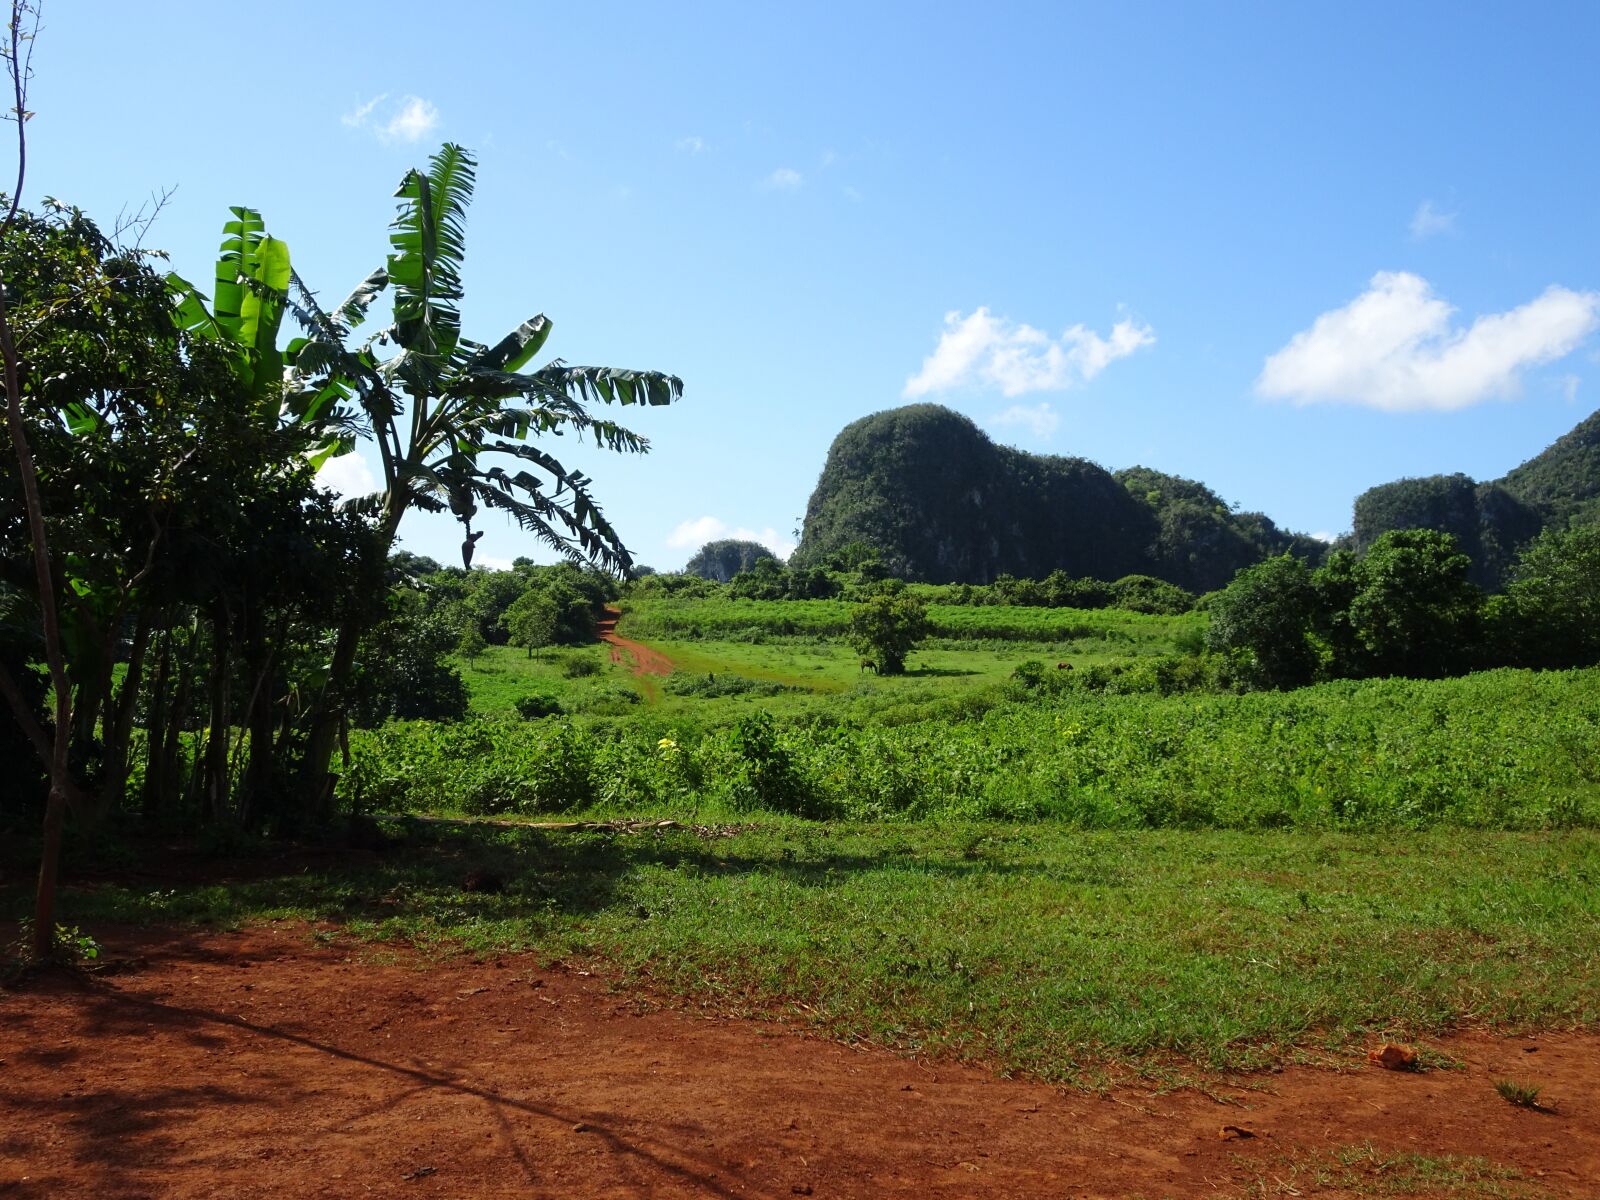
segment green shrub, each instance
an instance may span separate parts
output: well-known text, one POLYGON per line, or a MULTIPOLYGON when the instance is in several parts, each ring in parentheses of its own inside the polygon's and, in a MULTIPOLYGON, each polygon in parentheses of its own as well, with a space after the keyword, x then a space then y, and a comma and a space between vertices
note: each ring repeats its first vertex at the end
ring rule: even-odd
POLYGON ((534 693, 517 698, 514 705, 519 716, 525 720, 532 720, 561 715, 564 711, 562 704, 557 698, 546 694, 534 693))

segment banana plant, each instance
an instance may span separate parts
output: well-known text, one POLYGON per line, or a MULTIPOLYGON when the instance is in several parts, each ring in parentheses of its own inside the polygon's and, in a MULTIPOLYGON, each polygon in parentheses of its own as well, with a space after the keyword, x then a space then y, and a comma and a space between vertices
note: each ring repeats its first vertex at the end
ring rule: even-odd
MULTIPOLYGON (((357 432, 375 441, 382 464, 384 491, 351 502, 374 519, 379 549, 387 555, 407 511, 451 512, 464 525, 463 562, 469 567, 476 538, 471 523, 482 507, 507 514, 526 532, 569 559, 623 572, 632 566, 631 556, 591 493, 591 480, 550 454, 539 440, 571 431, 613 452, 645 453, 648 440, 589 409, 593 404, 667 405, 681 398, 682 382, 661 372, 567 365, 556 358, 530 370, 550 335, 551 323, 543 314, 531 316, 493 344, 463 337, 460 316, 465 217, 475 186, 476 162, 464 147, 446 143, 423 170, 413 169, 400 181, 387 261, 330 311, 290 272, 290 306, 305 332, 286 347, 285 411, 304 414, 349 413, 357 432), (386 292, 392 305, 392 321, 361 341, 356 337, 377 299, 386 292)), ((330 763, 363 623, 354 615, 340 626, 303 764, 300 792, 311 803, 310 820, 326 819, 331 800, 330 763)), ((349 451, 355 439, 346 435, 333 452, 349 451)))
POLYGON ((557 359, 529 371, 550 335, 551 323, 545 315, 533 315, 492 345, 463 337, 459 311, 466 211, 473 195, 476 165, 468 150, 447 143, 424 170, 410 170, 401 181, 386 264, 363 281, 345 302, 329 312, 294 278, 294 309, 307 334, 289 344, 288 405, 315 412, 353 400, 363 432, 378 445, 385 491, 366 500, 387 545, 392 544, 406 511, 450 511, 467 529, 463 555, 470 563, 471 523, 481 508, 507 513, 524 530, 574 561, 586 560, 618 572, 630 568, 632 558, 590 492, 591 479, 563 465, 537 442, 572 430, 612 452, 646 453, 648 440, 589 409, 594 403, 664 405, 681 398, 682 381, 660 372, 569 365, 557 359), (376 298, 387 289, 392 301, 392 322, 362 342, 352 342, 376 298))
POLYGON ((354 439, 347 412, 337 405, 343 394, 337 387, 307 394, 285 390, 284 379, 290 352, 277 346, 283 319, 290 306, 290 285, 297 282, 287 244, 267 233, 260 211, 235 205, 224 227, 211 300, 176 272, 166 275, 176 324, 191 337, 217 345, 224 351, 254 417, 264 430, 299 438, 302 451, 316 468, 328 457, 348 449, 354 439))

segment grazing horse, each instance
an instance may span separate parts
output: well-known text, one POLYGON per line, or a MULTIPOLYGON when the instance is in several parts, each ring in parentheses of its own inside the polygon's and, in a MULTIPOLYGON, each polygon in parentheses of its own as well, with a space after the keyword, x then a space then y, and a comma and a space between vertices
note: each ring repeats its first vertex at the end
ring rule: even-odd
POLYGON ((860 671, 864 673, 866 670, 871 669, 876 675, 881 673, 876 662, 872 659, 863 657, 860 661, 860 671))
POLYGON ((1061 670, 1072 670, 1073 668, 1071 662, 1058 662, 1056 665, 1056 669, 1061 670))

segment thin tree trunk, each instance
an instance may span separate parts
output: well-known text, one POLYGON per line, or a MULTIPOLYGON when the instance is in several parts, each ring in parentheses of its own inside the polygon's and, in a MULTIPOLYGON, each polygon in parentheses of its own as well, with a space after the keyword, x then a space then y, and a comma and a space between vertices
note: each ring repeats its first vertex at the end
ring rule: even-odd
POLYGON ((105 775, 101 785, 98 808, 100 814, 108 813, 125 794, 128 769, 128 751, 137 699, 142 681, 142 673, 151 634, 151 612, 141 608, 130 648, 128 666, 122 684, 114 700, 108 703, 103 730, 105 775))
POLYGON ((219 605, 213 620, 213 658, 208 686, 209 721, 204 762, 204 803, 211 819, 221 825, 232 818, 229 788, 228 754, 230 737, 230 652, 231 632, 228 608, 225 602, 219 605))
POLYGON ((161 648, 157 661, 156 673, 151 688, 147 719, 146 765, 141 804, 142 817, 147 822, 152 821, 161 804, 162 766, 165 760, 168 702, 167 691, 170 681, 173 634, 169 624, 161 641, 161 648))

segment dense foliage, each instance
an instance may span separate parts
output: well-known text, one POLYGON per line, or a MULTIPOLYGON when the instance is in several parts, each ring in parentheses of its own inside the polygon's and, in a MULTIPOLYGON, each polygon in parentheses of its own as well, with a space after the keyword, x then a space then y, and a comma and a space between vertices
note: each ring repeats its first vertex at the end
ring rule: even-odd
POLYGON ((870 666, 881 675, 903 674, 908 654, 933 631, 925 606, 919 599, 901 589, 887 588, 851 609, 848 635, 852 648, 862 656, 862 666, 870 666))
POLYGON ((1600 677, 1595 672, 1541 673, 1505 670, 1445 681, 1342 681, 1288 693, 1131 695, 1079 692, 992 708, 978 719, 866 727, 822 720, 783 727, 759 711, 727 727, 661 729, 644 723, 583 727, 558 719, 531 726, 495 721, 401 724, 353 736, 354 768, 343 784, 348 802, 379 810, 539 813, 599 809, 687 814, 702 809, 792 811, 870 820, 944 817, 1051 818, 1091 828, 1186 827, 1411 828, 1445 823, 1498 829, 1600 824, 1600 677))
POLYGON ((1274 559, 1244 571, 1209 603, 1208 647, 1225 656, 1237 681, 1251 687, 1292 688, 1316 678, 1387 676, 1437 677, 1489 666, 1584 667, 1600 661, 1600 636, 1595 633, 1600 591, 1600 527, 1581 526, 1539 535, 1512 562, 1507 593, 1490 599, 1470 580, 1470 563, 1452 535, 1425 529, 1392 530, 1381 534, 1363 557, 1339 549, 1314 573, 1290 558, 1274 559))
POLYGON ((923 404, 879 413, 850 424, 836 437, 807 510, 802 541, 791 560, 793 566, 853 568, 852 549, 865 546, 890 575, 916 581, 986 584, 1005 574, 1041 579, 1056 571, 1106 580, 1144 573, 1196 592, 1223 586, 1239 568, 1286 550, 1316 560, 1322 544, 1281 531, 1261 514, 1238 514, 1202 485, 1139 467, 1113 474, 1084 459, 1033 455, 995 444, 967 418, 941 407, 923 404))
POLYGON ((1485 589, 1496 590, 1503 584, 1519 549, 1544 528, 1559 529, 1600 523, 1600 413, 1592 414, 1538 455, 1494 481, 1479 484, 1463 474, 1399 480, 1372 488, 1357 498, 1354 508, 1353 544, 1363 552, 1386 531, 1415 528, 1451 533, 1472 561, 1471 579, 1485 589))
MULTIPOLYGON (((474 162, 461 147, 449 146, 403 179, 386 262, 335 309, 323 309, 253 209, 232 210, 210 298, 180 276, 155 274, 143 253, 117 246, 78 211, 54 205, 8 225, 0 255, 11 332, 26 352, 16 389, 43 489, 44 537, 24 523, 19 454, 0 461, 0 675, 11 747, 48 759, 52 737, 41 658, 63 645, 71 711, 67 772, 80 821, 133 811, 161 824, 283 830, 319 825, 333 817, 330 763, 350 723, 463 716, 467 689, 444 654, 514 638, 527 647, 593 639, 597 611, 617 593, 615 579, 572 566, 475 573, 389 552, 406 512, 451 511, 466 528, 462 565, 470 565, 479 508, 499 511, 566 557, 624 571, 632 560, 578 472, 567 470, 539 441, 569 429, 610 450, 643 452, 645 440, 589 411, 590 403, 667 404, 679 396, 679 380, 656 373, 533 362, 551 329, 541 314, 491 345, 463 337, 459 318, 465 211, 473 190, 474 162), (382 491, 340 506, 314 483, 315 465, 371 436, 384 466, 382 491), (362 343, 352 334, 383 291, 393 296, 393 323, 362 343), (54 586, 38 590, 37 547, 53 559, 54 586), (40 615, 51 604, 63 614, 60 638, 52 638, 40 615), (279 346, 280 324, 292 314, 305 335, 279 346)), ((0 820, 38 806, 41 777, 22 768, 0 790, 0 820)))

